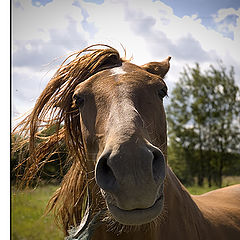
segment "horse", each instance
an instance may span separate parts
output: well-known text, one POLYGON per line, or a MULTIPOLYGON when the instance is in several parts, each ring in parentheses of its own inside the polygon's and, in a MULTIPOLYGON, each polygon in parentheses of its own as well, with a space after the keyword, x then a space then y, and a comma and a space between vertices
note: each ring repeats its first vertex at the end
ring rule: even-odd
POLYGON ((66 145, 68 156, 67 166, 68 170, 59 187, 50 200, 47 207, 48 211, 54 211, 57 221, 62 228, 67 239, 97 239, 108 240, 112 239, 127 240, 187 239, 191 240, 196 239, 210 240, 215 239, 240 239, 240 185, 230 186, 198 196, 190 195, 167 164, 167 125, 163 104, 163 100, 168 90, 164 78, 170 67, 171 56, 160 62, 152 62, 138 66, 121 57, 117 50, 107 45, 92 45, 71 55, 64 61, 37 100, 32 112, 17 126, 16 131, 23 137, 19 138, 20 145, 28 148, 28 156, 20 161, 18 168, 25 166, 22 181, 29 183, 58 150, 62 145, 66 145), (55 132, 49 136, 43 136, 42 131, 54 125, 55 132))

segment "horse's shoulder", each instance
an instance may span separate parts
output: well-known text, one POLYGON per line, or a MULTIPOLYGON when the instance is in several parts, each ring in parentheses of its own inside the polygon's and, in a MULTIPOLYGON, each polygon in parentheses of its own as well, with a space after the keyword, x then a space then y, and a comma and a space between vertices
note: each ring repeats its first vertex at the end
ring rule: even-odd
POLYGON ((236 184, 238 185, 234 185, 226 187, 211 191, 207 193, 200 195, 200 199, 201 197, 204 199, 214 200, 219 199, 220 201, 227 200, 229 201, 227 202, 234 202, 235 200, 239 201, 240 199, 240 184, 236 184))
POLYGON ((201 195, 196 196, 192 196, 195 202, 203 214, 204 215, 212 219, 217 219, 224 222, 225 221, 229 221, 229 219, 233 220, 234 221, 238 221, 240 227, 240 221, 239 223, 240 215, 240 184, 236 185, 230 186, 215 190, 209 192, 201 195))

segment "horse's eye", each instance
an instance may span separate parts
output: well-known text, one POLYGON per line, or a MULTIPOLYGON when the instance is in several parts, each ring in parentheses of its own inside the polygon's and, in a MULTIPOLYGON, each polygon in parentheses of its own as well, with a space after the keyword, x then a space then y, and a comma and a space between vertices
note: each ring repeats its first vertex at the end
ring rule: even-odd
POLYGON ((81 96, 77 94, 76 93, 73 97, 75 106, 79 108, 81 108, 84 104, 84 98, 81 96))
POLYGON ((167 87, 165 86, 159 91, 158 90, 158 95, 162 100, 167 94, 167 87))

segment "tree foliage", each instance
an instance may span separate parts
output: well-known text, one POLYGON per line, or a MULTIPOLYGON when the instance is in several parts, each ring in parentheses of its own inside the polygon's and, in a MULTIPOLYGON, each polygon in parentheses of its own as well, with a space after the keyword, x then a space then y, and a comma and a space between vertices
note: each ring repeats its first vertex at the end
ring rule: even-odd
MULTIPOLYGON (((42 168, 39 172, 32 184, 35 185, 40 179, 46 182, 57 183, 61 182, 62 179, 66 173, 68 169, 66 169, 67 156, 67 152, 66 148, 65 143, 59 143, 60 147, 59 147, 58 151, 53 152, 49 158, 46 162, 47 162, 42 168)), ((20 159, 27 159, 29 155, 27 144, 25 145, 17 146, 18 141, 17 139, 22 137, 17 134, 12 134, 11 139, 11 164, 10 162, 11 180, 13 184, 19 179, 21 179, 25 171, 26 165, 25 161, 21 162, 20 159)), ((56 126, 54 125, 44 129, 39 138, 36 140, 39 144, 45 138, 52 135, 56 132, 56 126)), ((43 161, 45 160, 47 159, 43 159, 43 161)))
POLYGON ((182 162, 186 166, 183 180, 188 182, 192 179, 185 175, 197 176, 199 186, 203 184, 204 177, 207 177, 210 187, 213 180, 217 185, 221 186, 223 172, 233 164, 233 161, 239 161, 240 137, 239 119, 240 109, 240 102, 239 89, 235 82, 233 66, 228 73, 225 66, 220 62, 218 68, 211 65, 205 72, 201 71, 199 64, 196 64, 193 68, 188 67, 184 68, 180 78, 173 90, 170 104, 167 109, 168 122, 169 124, 170 160, 173 166, 178 165, 182 162), (174 154, 180 158, 178 159, 174 158, 174 154))

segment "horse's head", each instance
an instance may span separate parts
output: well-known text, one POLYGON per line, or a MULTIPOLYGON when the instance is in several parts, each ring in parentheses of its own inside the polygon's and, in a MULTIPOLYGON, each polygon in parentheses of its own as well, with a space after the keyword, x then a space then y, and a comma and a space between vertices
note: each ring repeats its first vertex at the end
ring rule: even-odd
POLYGON ((166 126, 166 122, 163 104, 163 99, 167 92, 166 86, 163 79, 169 68, 170 57, 161 62, 152 62, 139 67, 121 59, 117 50, 105 45, 92 45, 68 57, 59 68, 39 97, 31 113, 17 126, 16 132, 24 137, 19 139, 16 146, 25 147, 28 142, 28 158, 21 158, 17 169, 25 168, 22 180, 28 184, 34 179, 45 164, 53 160, 56 152, 61 152, 65 148, 68 152, 69 161, 67 167, 72 163, 59 188, 49 202, 50 209, 55 209, 56 216, 64 228, 66 235, 68 229, 82 221, 82 212, 95 214, 99 208, 107 206, 112 218, 125 225, 138 225, 150 222, 160 214, 163 208, 163 187, 166 169, 166 126), (93 196, 90 209, 86 203, 86 197, 89 193, 93 196), (52 134, 46 137, 45 129, 55 130, 52 134), (99 187, 96 188, 94 177, 99 187))
POLYGON ((82 137, 85 146, 89 167, 95 170, 95 178, 97 183, 101 190, 103 197, 110 212, 114 219, 125 225, 138 225, 150 222, 160 214, 163 208, 164 197, 163 190, 166 168, 166 160, 165 160, 167 136, 166 135, 166 122, 163 104, 163 99, 167 92, 167 88, 163 79, 169 68, 170 57, 163 61, 146 64, 140 67, 128 62, 121 62, 115 67, 108 66, 105 70, 99 71, 84 81, 77 85, 74 92, 73 99, 75 105, 79 109, 80 115, 80 122, 82 137))

